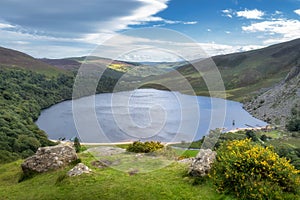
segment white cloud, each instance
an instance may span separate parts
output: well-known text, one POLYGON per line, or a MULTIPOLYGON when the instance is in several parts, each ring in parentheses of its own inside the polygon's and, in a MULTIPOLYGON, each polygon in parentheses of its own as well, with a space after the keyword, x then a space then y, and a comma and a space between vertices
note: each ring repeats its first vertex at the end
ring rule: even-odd
POLYGON ((45 57, 52 58, 58 58, 67 57, 88 55, 95 46, 88 44, 88 45, 84 43, 73 39, 61 38, 31 34, 24 32, 15 32, 7 30, 0 30, 1 46, 21 51, 30 55, 37 58, 45 57), (65 45, 66 41, 69 45, 65 45))
POLYGON ((164 19, 160 20, 168 24, 176 24, 180 23, 180 21, 176 21, 172 20, 171 20, 164 19))
POLYGON ((257 9, 249 10, 245 9, 244 11, 237 11, 236 14, 238 17, 243 17, 247 19, 262 19, 262 18, 265 14, 264 12, 257 9))
POLYGON ((258 45, 230 45, 211 43, 199 43, 199 44, 209 56, 221 55, 226 54, 232 53, 239 52, 247 51, 262 48, 266 46, 258 45))
POLYGON ((162 19, 161 17, 161 20, 159 20, 167 24, 180 24, 189 25, 193 25, 199 23, 196 21, 184 21, 174 20, 162 19))
POLYGON ((228 31, 225 31, 226 34, 230 34, 232 32, 228 31))
MULTIPOLYGON (((179 33, 173 32, 167 32, 166 36, 169 38, 165 38, 163 34, 157 34, 165 32, 162 28, 162 32, 155 32, 155 30, 153 35, 157 35, 159 38, 149 38, 139 37, 135 35, 135 31, 133 30, 133 35, 118 35, 107 41, 98 47, 92 55, 106 57, 121 60, 134 61, 138 62, 145 61, 165 61, 167 62, 178 61, 183 58, 189 60, 189 61, 202 58, 218 55, 251 50, 264 47, 265 46, 253 45, 229 45, 213 43, 198 43, 188 39, 174 37, 179 33)), ((144 33, 143 36, 147 36, 147 32, 144 33)))
MULTIPOLYGON (((116 59, 122 59, 130 61, 152 61, 177 61, 181 58, 177 57, 179 55, 189 60, 191 60, 218 55, 251 50, 264 47, 263 46, 247 45, 229 45, 213 43, 201 43, 181 41, 171 41, 161 35, 156 39, 145 38, 136 36, 132 37, 127 35, 121 35, 114 39, 109 39, 101 45, 97 47, 95 44, 90 44, 91 46, 82 48, 80 45, 71 46, 67 46, 56 44, 61 41, 65 42, 65 38, 54 38, 42 36, 34 36, 27 34, 17 33, 9 34, 0 32, 0 37, 11 43, 6 47, 26 52, 35 57, 41 57, 58 58, 67 57, 61 53, 64 52, 68 52, 68 57, 75 56, 90 55, 92 49, 99 48, 98 52, 98 56, 116 59), (40 55, 40 49, 47 49, 47 54, 40 55), (46 41, 43 45, 35 42, 38 37, 38 41, 46 41), (14 41, 15 38, 22 38, 25 40, 14 41), (165 49, 171 53, 165 53, 160 49, 165 49), (30 45, 26 45, 25 43, 30 43, 30 45), (135 49, 134 52, 130 50, 135 49)), ((109 34, 107 35, 102 35, 101 38, 110 38, 113 36, 109 34)), ((172 33, 168 36, 172 37, 172 33)), ((83 40, 80 44, 84 44, 83 40)), ((91 37, 90 40, 94 40, 91 37)))
POLYGON ((230 9, 224 9, 226 10, 222 10, 222 13, 226 16, 230 18, 233 18, 233 11, 230 9))
POLYGON ((224 14, 222 15, 230 18, 233 18, 233 16, 242 17, 248 19, 262 19, 262 18, 265 14, 264 12, 257 9, 249 10, 247 9, 239 11, 235 11, 231 9, 225 9, 225 10, 220 11, 224 14))
POLYGON ((296 10, 293 11, 297 14, 300 15, 300 9, 298 9, 296 10))
POLYGON ((193 25, 199 23, 196 21, 186 21, 188 22, 183 22, 183 24, 189 25, 193 25))
POLYGON ((271 44, 275 42, 282 42, 294 39, 299 38, 300 28, 300 22, 299 20, 289 19, 277 19, 277 20, 258 22, 260 23, 252 23, 251 25, 242 27, 242 30, 246 32, 258 33, 259 32, 275 37, 276 38, 270 38, 264 41, 265 44, 271 44))
POLYGON ((121 22, 123 26, 123 29, 127 28, 130 25, 136 25, 140 24, 144 22, 155 21, 160 21, 163 19, 159 17, 153 17, 155 14, 167 8, 168 7, 167 4, 168 0, 155 0, 157 1, 149 0, 138 0, 144 5, 135 10, 128 16, 122 17, 115 20, 121 22))
POLYGON ((4 23, 0 23, 0 29, 1 29, 13 28, 16 27, 10 24, 4 23))
POLYGON ((88 33, 83 37, 78 39, 78 41, 86 42, 94 44, 100 44, 106 40, 111 37, 117 32, 123 30, 130 29, 130 25, 139 25, 144 24, 150 22, 157 22, 162 24, 157 24, 152 27, 157 27, 164 26, 164 24, 176 24, 193 25, 199 23, 196 21, 187 21, 171 20, 162 18, 154 15, 169 7, 167 6, 168 0, 138 0, 144 5, 135 10, 130 15, 118 18, 115 18, 109 21, 101 22, 102 23, 97 25, 100 27, 98 33, 88 33))
POLYGON ((20 45, 26 45, 31 43, 27 41, 26 41, 13 41, 12 43, 20 45))
MULTIPOLYGON (((124 12, 119 12, 119 6, 107 6, 108 10, 99 11, 99 17, 91 22, 90 20, 84 23, 85 24, 92 23, 93 29, 80 29, 86 31, 81 34, 73 33, 70 29, 67 34, 62 37, 50 31, 24 26, 21 23, 14 26, 8 23, 0 21, 0 36, 1 40, 0 45, 16 49, 22 50, 36 57, 50 57, 52 58, 61 55, 58 57, 76 55, 80 52, 84 55, 88 53, 91 49, 90 47, 100 44, 111 37, 117 32, 124 30, 129 29, 131 25, 138 25, 150 22, 170 23, 195 24, 198 22, 190 21, 173 21, 164 19, 155 15, 169 6, 167 4, 169 0, 137 0, 138 2, 135 7, 131 6, 126 7, 124 12), (41 49, 47 49, 47 51, 41 51, 41 49), (102 12, 104 17, 100 17, 102 12), (105 16, 109 14, 109 18, 105 16), (117 14, 112 14, 116 12, 117 14), (31 44, 27 46, 26 44, 31 44)), ((64 15, 70 15, 75 13, 77 7, 68 10, 68 12, 59 12, 64 20, 64 15)), ((24 18, 28 17, 25 12, 19 12, 19 18, 24 18)), ((58 10, 52 9, 50 5, 48 12, 54 15, 58 10)), ((29 10, 28 13, 35 13, 36 10, 29 10)), ((36 15, 38 16, 45 12, 37 12, 36 15)), ((122 0, 118 0, 115 2, 123 4, 122 0)), ((54 31, 60 32, 60 29, 56 30, 54 28, 54 31)), ((44 16, 42 14, 41 19, 42 21, 44 16)), ((42 7, 47 10, 47 6, 42 7)), ((51 27, 56 26, 53 23, 51 27)), ((86 19, 82 19, 83 22, 86 19)))

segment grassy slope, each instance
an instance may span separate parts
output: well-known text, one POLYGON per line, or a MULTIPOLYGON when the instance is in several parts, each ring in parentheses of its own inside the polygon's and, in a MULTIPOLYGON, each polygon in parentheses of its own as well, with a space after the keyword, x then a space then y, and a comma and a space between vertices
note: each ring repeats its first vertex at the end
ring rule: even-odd
MULTIPOLYGON (((284 78, 292 67, 300 63, 300 39, 275 45, 262 49, 239 53, 217 56, 212 58, 219 70, 225 85, 228 98, 233 100, 242 101, 247 99, 260 89, 270 87, 279 82, 284 78)), ((202 61, 193 63, 194 66, 190 65, 186 65, 178 68, 178 72, 183 75, 177 75, 173 72, 157 77, 155 77, 154 81, 150 79, 147 81, 159 82, 163 85, 177 85, 178 89, 180 89, 180 85, 183 85, 185 80, 188 80, 193 87, 197 95, 209 95, 206 85, 196 68, 203 73, 206 73, 207 66, 202 61)), ((190 91, 183 91, 181 92, 190 93, 190 91)))
MULTIPOLYGON (((22 161, 20 160, 15 162, 0 166, 0 199, 103 199, 191 199, 203 200, 228 199, 234 199, 228 196, 218 194, 212 184, 209 181, 201 185, 193 185, 194 180, 186 175, 187 167, 186 165, 174 163, 165 168, 148 173, 142 173, 131 176, 126 173, 109 168, 103 169, 98 169, 89 165, 93 171, 92 174, 69 178, 69 176, 58 182, 58 178, 64 175, 70 168, 70 167, 63 170, 41 174, 31 179, 18 183, 18 179, 21 173, 20 165, 22 161)), ((80 155, 83 162, 88 165, 92 159, 88 156, 80 155)))

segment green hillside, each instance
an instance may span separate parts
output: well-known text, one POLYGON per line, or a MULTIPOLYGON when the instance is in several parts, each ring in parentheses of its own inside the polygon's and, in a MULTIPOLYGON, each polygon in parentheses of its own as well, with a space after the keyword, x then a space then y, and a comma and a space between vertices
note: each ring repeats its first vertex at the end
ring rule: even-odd
MULTIPOLYGON (((82 62, 80 58, 53 60, 43 61, 55 63, 56 67, 50 65, 18 51, 0 48, 0 105, 1 103, 0 112, 0 162, 5 162, 32 155, 39 146, 43 146, 51 144, 47 139, 47 136, 33 123, 39 115, 41 110, 61 101, 71 98, 74 79, 74 67, 78 63, 82 62), (64 64, 71 66, 71 71, 65 70, 64 64)), ((293 66, 299 65, 300 61, 300 39, 275 45, 262 49, 246 52, 212 57, 218 67, 224 81, 228 98, 240 101, 247 100, 284 79, 284 78, 293 66)), ((180 66, 176 71, 169 68, 160 63, 166 72, 164 74, 156 76, 129 75, 120 81, 121 86, 119 90, 125 90, 139 84, 144 83, 150 83, 143 87, 152 87, 162 89, 169 89, 161 85, 167 83, 180 87, 182 84, 182 75, 189 81, 198 95, 208 95, 207 88, 203 80, 197 71, 193 66, 189 65, 180 66), (176 73, 180 72, 180 78, 176 73)), ((113 91, 115 85, 121 77, 124 78, 124 71, 107 68, 100 80, 97 87, 97 93, 113 91)), ((95 93, 83 85, 78 96, 78 97, 95 93)), ((129 63, 117 61, 116 65, 127 65, 132 67, 143 68, 135 63, 129 63)), ((203 61, 193 63, 200 68, 206 72, 210 70, 206 68, 203 61)), ((100 62, 105 64, 110 59, 94 58, 88 62, 100 62)), ((80 80, 83 83, 88 80, 84 79, 80 80)))
POLYGON ((43 74, 23 69, 9 68, 0 68, 0 149, 0 163, 3 163, 18 159, 27 157, 31 155, 41 146, 45 146, 54 144, 48 140, 46 134, 37 127, 34 122, 39 116, 41 109, 48 107, 63 100, 71 97, 73 81, 73 77, 63 74, 58 75, 50 78, 43 74))
MULTIPOLYGON (((226 90, 228 98, 239 101, 243 101, 250 98, 258 92, 270 87, 284 79, 285 77, 291 69, 293 67, 300 63, 300 38, 292 41, 274 45, 262 49, 239 53, 237 53, 212 57, 221 74, 226 90)), ((193 87, 197 95, 209 95, 204 81, 199 73, 195 68, 202 72, 208 71, 210 70, 205 68, 205 64, 206 60, 202 61, 196 61, 191 64, 183 66, 178 68, 178 72, 185 77, 184 79, 173 72, 148 80, 149 82, 153 82, 158 79, 163 84, 165 83, 181 85, 184 80, 188 80, 193 87)))
MULTIPOLYGON (((64 100, 72 98, 72 93, 74 81, 74 73, 63 68, 55 67, 34 58, 26 54, 11 49, 0 48, 0 164, 27 157, 35 153, 38 147, 43 146, 54 145, 48 139, 46 134, 38 128, 34 122, 40 114, 41 110, 64 100)), ((112 91, 113 86, 120 75, 118 72, 108 69, 98 85, 97 92, 105 92, 112 91)), ((80 96, 87 95, 95 91, 89 91, 84 88, 82 89, 88 94, 80 94, 80 96)), ((64 65, 65 60, 54 60, 54 62, 64 65)), ((67 61, 66 64, 70 64, 74 65, 74 62, 67 61)))

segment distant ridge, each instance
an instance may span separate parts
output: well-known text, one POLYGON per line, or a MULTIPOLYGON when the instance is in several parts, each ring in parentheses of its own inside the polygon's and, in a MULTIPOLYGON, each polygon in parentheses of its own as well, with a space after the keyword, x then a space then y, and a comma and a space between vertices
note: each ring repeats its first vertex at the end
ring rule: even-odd
POLYGON ((48 64, 56 67, 61 69, 68 70, 75 70, 79 68, 81 64, 81 63, 75 60, 71 59, 50 59, 44 58, 42 59, 38 59, 41 61, 48 64))
POLYGON ((33 57, 21 52, 14 50, 2 47, 0 47, 0 66, 5 67, 16 67, 23 68, 40 72, 48 74, 56 74, 64 72, 64 71, 57 68, 39 60, 34 58, 33 57))
MULTIPOLYGON (((300 39, 296 39, 291 41, 273 45, 260 49, 237 53, 215 56, 212 58, 219 70, 225 86, 227 94, 227 98, 239 101, 247 101, 254 96, 280 82, 285 78, 292 68, 300 63, 300 39)), ((206 67, 207 59, 205 60, 195 61, 191 64, 187 64, 176 69, 186 78, 184 79, 189 81, 197 95, 209 95, 206 84, 199 73, 195 68, 195 67, 201 71, 203 71, 205 65, 206 67)), ((181 85, 182 83, 182 77, 180 77, 173 72, 154 78, 156 79, 160 79, 161 83, 168 82, 168 84, 181 85)))

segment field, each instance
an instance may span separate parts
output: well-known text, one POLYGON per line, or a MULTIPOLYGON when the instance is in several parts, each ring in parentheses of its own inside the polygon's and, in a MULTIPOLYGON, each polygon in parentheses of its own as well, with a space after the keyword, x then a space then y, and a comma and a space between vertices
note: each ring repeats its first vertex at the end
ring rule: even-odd
POLYGON ((218 199, 229 200, 235 198, 219 194, 215 190, 214 186, 209 181, 199 185, 192 184, 196 181, 187 175, 187 165, 174 162, 168 166, 164 168, 147 173, 139 173, 132 175, 128 173, 111 168, 107 168, 101 169, 94 167, 90 164, 94 158, 86 154, 80 154, 83 163, 87 164, 93 171, 91 174, 87 174, 77 177, 66 177, 65 174, 71 167, 59 171, 46 173, 38 175, 30 179, 17 183, 21 173, 20 165, 22 160, 0 166, 0 199, 90 199, 182 199, 213 200, 218 199))

